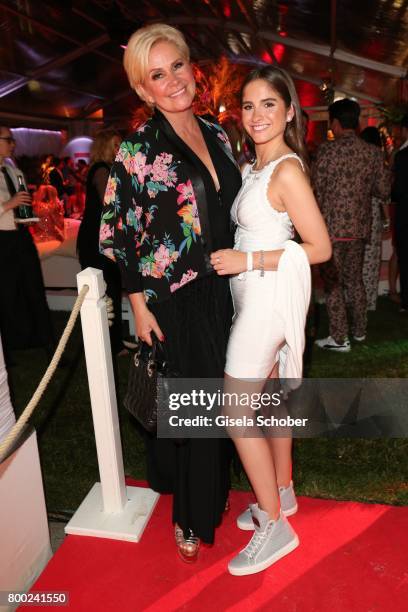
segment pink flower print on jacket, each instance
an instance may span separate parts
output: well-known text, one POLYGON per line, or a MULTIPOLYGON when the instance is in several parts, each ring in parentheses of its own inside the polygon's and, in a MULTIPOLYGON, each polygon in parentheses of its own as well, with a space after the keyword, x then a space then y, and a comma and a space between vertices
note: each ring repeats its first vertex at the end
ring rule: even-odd
POLYGON ((158 278, 162 277, 165 273, 166 269, 169 267, 170 263, 176 260, 179 254, 175 251, 170 255, 169 249, 162 244, 159 248, 154 254, 155 264, 157 276, 158 278))
POLYGON ((115 257, 113 252, 113 248, 105 248, 103 251, 104 256, 105 256, 110 259, 116 262, 116 257, 115 257))
POLYGON ((141 143, 132 144, 131 142, 122 142, 120 148, 116 157, 116 161, 122 163, 126 170, 126 172, 136 179, 138 185, 140 190, 144 184, 146 175, 150 172, 151 166, 146 163, 146 155, 139 150, 142 146, 141 143))
POLYGON ((126 216, 126 225, 134 228, 138 232, 143 230, 142 225, 140 221, 142 214, 142 208, 137 206, 134 208, 128 208, 126 216))
POLYGON ((222 141, 224 145, 228 147, 228 149, 232 151, 231 143, 230 142, 227 136, 223 131, 219 131, 217 134, 217 137, 222 141))
POLYGON ((150 205, 148 209, 144 214, 145 220, 145 227, 148 228, 154 218, 154 215, 158 207, 155 205, 150 205))
POLYGON ((182 217, 185 225, 191 227, 195 235, 200 235, 201 232, 200 221, 199 219, 197 206, 194 202, 194 204, 189 204, 184 206, 178 210, 177 214, 182 217))
POLYGON ((155 198, 159 191, 166 191, 177 183, 176 164, 172 164, 173 154, 163 153, 155 156, 155 159, 149 170, 149 179, 146 183, 149 197, 155 198))
POLYGON ((143 185, 145 180, 145 176, 149 173, 150 167, 149 165, 146 165, 146 156, 139 152, 134 156, 129 159, 129 158, 123 162, 126 169, 131 175, 136 175, 139 185, 143 185))
POLYGON ((116 197, 117 181, 116 177, 114 176, 109 176, 106 189, 105 191, 104 200, 104 206, 108 206, 114 202, 116 197))
POLYGON ((184 203, 187 199, 187 201, 196 203, 195 196, 192 184, 190 179, 185 183, 181 183, 177 185, 176 189, 180 194, 177 199, 177 203, 180 204, 184 203))
POLYGON ((184 273, 179 283, 174 283, 170 285, 170 290, 172 293, 184 285, 193 280, 197 277, 198 272, 194 272, 194 271, 190 269, 185 273, 184 273))
POLYGON ((100 230, 100 242, 102 242, 106 245, 111 237, 112 239, 113 233, 113 228, 108 225, 108 224, 105 223, 101 225, 100 230))
POLYGON ((161 243, 155 251, 152 250, 148 256, 142 257, 139 266, 139 270, 143 276, 150 276, 159 279, 164 276, 169 279, 170 279, 174 266, 174 262, 178 260, 179 254, 174 245, 166 235, 163 245, 161 243))
POLYGON ((185 204, 176 212, 184 220, 181 224, 183 232, 184 238, 179 247, 179 253, 181 254, 186 247, 189 252, 192 242, 196 240, 196 236, 201 234, 201 229, 196 199, 191 181, 190 179, 185 183, 178 184, 176 188, 180 195, 178 196, 177 201, 178 205, 185 204))
POLYGON ((211 129, 216 131, 217 132, 217 136, 228 149, 232 152, 232 149, 231 144, 227 135, 227 134, 221 126, 221 125, 211 123, 202 117, 199 119, 211 129))

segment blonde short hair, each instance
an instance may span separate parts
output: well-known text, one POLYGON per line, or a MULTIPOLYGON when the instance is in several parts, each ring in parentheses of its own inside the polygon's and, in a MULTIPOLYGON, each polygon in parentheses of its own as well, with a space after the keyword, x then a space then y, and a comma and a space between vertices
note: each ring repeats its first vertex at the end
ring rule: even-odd
POLYGON ((146 75, 147 68, 150 51, 155 44, 161 41, 166 41, 174 44, 178 49, 182 57, 189 62, 190 56, 189 49, 182 33, 177 29, 171 26, 161 23, 156 23, 139 29, 130 37, 124 55, 123 63, 130 85, 136 92, 141 99, 144 99, 139 87, 142 83, 146 75))

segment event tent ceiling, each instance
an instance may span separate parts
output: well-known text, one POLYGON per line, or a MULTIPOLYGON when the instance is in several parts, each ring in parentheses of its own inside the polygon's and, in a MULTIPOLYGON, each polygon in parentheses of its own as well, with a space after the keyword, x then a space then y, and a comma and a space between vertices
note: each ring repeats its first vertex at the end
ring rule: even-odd
POLYGON ((179 27, 186 36, 194 61, 208 69, 223 55, 236 64, 256 65, 262 62, 276 62, 294 75, 303 107, 320 107, 327 102, 327 87, 357 98, 364 104, 403 102, 407 94, 408 40, 408 0, 115 0, 8 0, 0 2, 0 119, 10 124, 65 127, 71 120, 85 120, 102 114, 107 122, 125 123, 138 103, 136 95, 130 90, 122 66, 123 47, 130 33, 143 23, 162 21, 179 27))

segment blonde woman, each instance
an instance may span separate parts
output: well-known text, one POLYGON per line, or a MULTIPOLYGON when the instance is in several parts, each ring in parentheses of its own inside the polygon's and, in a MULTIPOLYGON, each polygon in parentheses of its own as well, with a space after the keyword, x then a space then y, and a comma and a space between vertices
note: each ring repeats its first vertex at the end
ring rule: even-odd
MULTIPOLYGON (((241 177, 225 133, 218 123, 195 116, 192 108, 195 92, 195 83, 187 45, 178 29, 162 24, 155 24, 138 30, 130 39, 124 55, 124 63, 131 86, 152 111, 152 117, 121 144, 107 187, 100 237, 102 249, 107 256, 117 261, 132 304, 138 337, 151 345, 153 334, 163 342, 172 368, 184 378, 221 377, 224 369, 225 353, 232 313, 228 281, 216 275, 210 263, 210 255, 213 250, 231 247, 234 241, 230 229, 230 208, 241 184, 241 177)), ((157 439, 146 434, 148 482, 152 488, 163 493, 173 493, 173 519, 178 550, 183 561, 193 561, 197 558, 200 542, 212 543, 227 500, 229 484, 228 440, 193 439, 177 444, 173 440, 157 439)))
POLYGON ((104 279, 107 285, 107 295, 112 299, 115 316, 110 331, 112 353, 119 356, 128 354, 127 349, 123 342, 122 335, 122 283, 118 268, 113 262, 102 256, 99 252, 99 229, 102 212, 104 195, 111 167, 120 144, 121 138, 120 134, 114 129, 106 129, 99 132, 95 138, 91 150, 91 164, 86 183, 86 190, 85 209, 78 235, 77 250, 82 270, 90 266, 103 271, 104 279))

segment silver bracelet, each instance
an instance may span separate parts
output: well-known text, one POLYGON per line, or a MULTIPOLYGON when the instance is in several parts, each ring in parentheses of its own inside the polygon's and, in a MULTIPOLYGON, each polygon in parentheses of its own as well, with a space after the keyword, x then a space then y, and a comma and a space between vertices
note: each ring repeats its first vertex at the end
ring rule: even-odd
POLYGON ((265 273, 264 264, 264 252, 262 249, 260 252, 259 268, 260 266, 260 276, 263 277, 264 277, 265 273))
POLYGON ((247 252, 246 256, 247 258, 247 271, 249 272, 253 271, 253 253, 251 252, 247 252))

